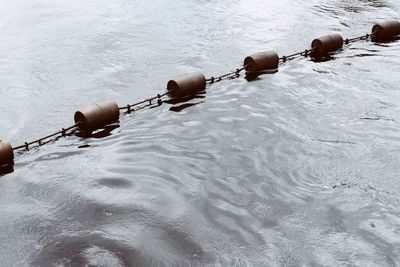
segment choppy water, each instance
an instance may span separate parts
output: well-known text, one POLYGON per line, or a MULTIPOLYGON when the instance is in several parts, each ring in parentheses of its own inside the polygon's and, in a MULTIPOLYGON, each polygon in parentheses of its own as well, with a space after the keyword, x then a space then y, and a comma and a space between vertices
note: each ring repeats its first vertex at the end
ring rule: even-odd
MULTIPOLYGON (((192 100, 198 104, 176 113, 167 105, 122 117, 120 126, 107 137, 86 139, 72 136, 16 157, 15 173, 0 177, 0 266, 400 266, 400 87, 400 42, 381 44, 363 41, 350 45, 328 62, 316 63, 304 58, 285 64, 275 75, 265 75, 250 83, 241 78, 212 85, 203 99, 192 100)), ((295 1, 236 0, 228 1, 38 0, 2 0, 0 7, 0 136, 16 145, 72 124, 74 110, 102 100, 114 99, 121 105, 138 101, 161 92, 169 79, 186 72, 201 71, 209 78, 240 66, 245 55, 268 49, 276 49, 281 56, 306 48, 314 37, 336 30, 349 38, 368 33, 374 22, 381 19, 399 18, 400 4, 397 0, 295 1)))

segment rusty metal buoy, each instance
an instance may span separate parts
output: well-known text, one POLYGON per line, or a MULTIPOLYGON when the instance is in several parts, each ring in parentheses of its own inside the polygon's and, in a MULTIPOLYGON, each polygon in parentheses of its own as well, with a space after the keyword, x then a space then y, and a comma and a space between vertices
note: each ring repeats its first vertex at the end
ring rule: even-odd
POLYGON ((378 23, 373 26, 371 33, 374 39, 383 41, 386 40, 390 39, 398 35, 400 35, 400 21, 394 20, 391 20, 379 23, 378 23))
POLYGON ((0 167, 7 165, 13 164, 14 156, 13 150, 10 144, 6 141, 0 140, 0 167))
POLYGON ((192 73, 184 75, 181 76, 173 80, 168 81, 167 85, 167 89, 170 95, 174 97, 182 97, 194 94, 205 90, 206 86, 206 80, 205 76, 201 73, 199 72, 195 72, 197 73, 192 73))
POLYGON ((256 53, 245 58, 244 61, 245 70, 248 72, 257 72, 266 70, 270 70, 277 69, 278 67, 279 62, 279 58, 278 54, 274 51, 266 51, 262 52, 256 53))
POLYGON ((78 123, 78 127, 82 130, 89 132, 99 129, 107 125, 117 122, 120 114, 118 105, 113 101, 105 101, 85 108, 80 111, 77 111, 74 116, 75 123, 78 123))
POLYGON ((311 46, 314 51, 315 52, 323 54, 326 53, 332 52, 338 49, 342 48, 344 42, 342 36, 338 33, 332 33, 334 34, 325 35, 320 37, 313 40, 311 46))

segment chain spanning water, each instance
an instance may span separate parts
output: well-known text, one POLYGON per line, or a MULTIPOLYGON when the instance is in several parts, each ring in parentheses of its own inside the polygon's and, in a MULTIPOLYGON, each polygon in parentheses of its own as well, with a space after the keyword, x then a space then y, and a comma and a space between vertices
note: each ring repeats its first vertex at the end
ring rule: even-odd
MULTIPOLYGON (((80 123, 79 122, 67 128, 62 128, 61 130, 54 133, 38 139, 13 147, 13 150, 20 150, 22 149, 29 150, 32 145, 41 146, 46 144, 59 137, 64 137, 73 133, 78 128, 80 123)), ((119 110, 123 111, 127 114, 140 110, 144 108, 153 106, 155 104, 160 105, 166 101, 162 100, 167 96, 168 96, 168 92, 165 93, 149 98, 143 100, 132 104, 128 104, 125 106, 119 107, 119 110)), ((246 66, 244 66, 235 70, 219 76, 213 77, 206 79, 207 84, 211 85, 220 81, 234 79, 240 77, 240 73, 246 69, 246 66)), ((306 57, 316 51, 312 48, 303 51, 294 53, 286 56, 279 57, 280 64, 303 56, 306 57)), ((368 34, 344 40, 345 45, 346 44, 364 40, 367 40, 373 36, 373 34, 368 34)))

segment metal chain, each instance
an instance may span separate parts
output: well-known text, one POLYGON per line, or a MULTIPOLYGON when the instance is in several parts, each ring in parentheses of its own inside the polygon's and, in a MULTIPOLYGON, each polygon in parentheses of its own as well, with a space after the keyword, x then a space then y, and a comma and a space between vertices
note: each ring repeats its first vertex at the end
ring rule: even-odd
POLYGON ((139 102, 137 102, 133 104, 128 104, 125 106, 119 107, 119 110, 121 110, 125 111, 126 114, 130 114, 132 112, 142 109, 146 107, 152 106, 154 105, 152 101, 157 100, 157 105, 161 105, 164 101, 163 98, 168 95, 168 92, 166 92, 162 94, 157 94, 157 96, 149 98, 139 102), (142 105, 146 103, 148 104, 146 105, 142 105))
MULTIPOLYGON (((12 149, 17 150, 22 149, 29 150, 29 147, 37 143, 37 146, 41 146, 55 139, 55 136, 64 137, 74 132, 75 128, 77 128, 80 123, 77 123, 67 128, 62 128, 60 131, 30 142, 26 142, 22 145, 17 146, 12 149)), ((129 114, 135 111, 148 107, 154 106, 155 104, 160 105, 165 102, 164 97, 168 95, 168 92, 165 93, 155 96, 133 104, 128 104, 125 106, 119 107, 119 110, 125 111, 126 114, 129 114), (152 102, 157 99, 157 102, 152 102), (142 105, 146 103, 146 105, 142 105)), ((207 84, 211 84, 227 79, 231 79, 238 78, 241 72, 247 68, 244 66, 228 73, 216 77, 212 77, 206 80, 207 84)), ((287 61, 292 60, 298 57, 304 56, 306 57, 314 52, 314 48, 309 49, 286 56, 279 57, 279 62, 284 63, 287 61)), ((345 44, 353 43, 357 41, 366 40, 373 37, 374 33, 343 40, 345 44)))
POLYGON ((213 84, 213 83, 221 81, 225 79, 231 79, 238 78, 240 76, 240 72, 244 70, 245 70, 246 66, 244 66, 244 67, 236 69, 237 70, 233 71, 230 72, 217 77, 212 77, 208 79, 206 79, 206 82, 209 84, 213 84))
POLYGON ((13 150, 17 150, 22 149, 29 150, 29 147, 35 144, 37 144, 37 147, 46 144, 52 140, 57 139, 52 137, 60 136, 58 137, 64 137, 72 133, 75 128, 78 127, 79 123, 77 123, 67 128, 62 128, 61 130, 57 132, 41 138, 30 142, 26 142, 22 145, 21 145, 14 147, 13 146, 13 150))
POLYGON ((303 56, 307 57, 309 55, 313 52, 314 52, 314 48, 310 48, 312 49, 307 49, 303 51, 299 52, 286 56, 279 57, 279 61, 282 63, 286 62, 287 61, 292 60, 298 57, 303 56))
POLYGON ((344 43, 347 44, 354 42, 364 40, 368 40, 371 36, 371 38, 375 35, 373 34, 366 34, 361 36, 348 39, 346 39, 345 38, 344 43))

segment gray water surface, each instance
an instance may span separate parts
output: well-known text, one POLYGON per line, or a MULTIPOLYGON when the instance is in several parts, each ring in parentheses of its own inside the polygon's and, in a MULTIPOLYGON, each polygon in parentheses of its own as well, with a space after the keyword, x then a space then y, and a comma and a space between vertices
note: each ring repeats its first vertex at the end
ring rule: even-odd
MULTIPOLYGON (((179 112, 170 111, 169 104, 123 116, 119 127, 103 138, 70 136, 53 143, 16 156, 15 172, 0 177, 0 266, 400 266, 400 87, 400 42, 378 43, 363 41, 346 46, 329 61, 317 63, 305 57, 283 64, 278 73, 247 82, 243 77, 217 83, 210 87, 204 97, 191 100, 194 105, 179 112)), ((202 71, 207 77, 216 76, 241 66, 244 57, 255 52, 274 49, 282 56, 308 48, 313 38, 335 31, 347 38, 369 33, 374 22, 399 17, 400 3, 396 0, 294 1, 244 0, 226 1, 54 0, 2 0, 0 7, 0 138, 17 145, 71 125, 75 110, 109 98, 123 106, 163 92, 167 81, 183 73, 202 71)))

